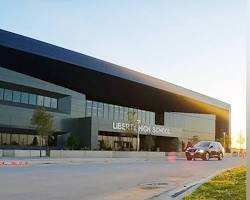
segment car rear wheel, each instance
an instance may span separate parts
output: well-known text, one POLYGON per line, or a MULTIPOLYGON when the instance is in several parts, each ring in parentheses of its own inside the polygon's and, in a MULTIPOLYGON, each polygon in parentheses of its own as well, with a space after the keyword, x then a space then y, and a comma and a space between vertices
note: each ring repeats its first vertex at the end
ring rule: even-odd
POLYGON ((207 152, 206 152, 203 157, 203 161, 204 160, 208 161, 210 157, 209 153, 207 152))
POLYGON ((223 155, 224 154, 220 153, 218 159, 218 160, 222 160, 223 159, 223 155))

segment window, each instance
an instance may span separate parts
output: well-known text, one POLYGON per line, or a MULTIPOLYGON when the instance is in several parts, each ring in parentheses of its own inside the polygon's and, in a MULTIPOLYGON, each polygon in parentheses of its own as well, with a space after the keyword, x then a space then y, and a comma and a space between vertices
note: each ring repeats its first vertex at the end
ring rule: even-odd
POLYGON ((128 121, 128 107, 124 107, 124 121, 128 121))
POLYGON ((37 98, 37 105, 42 106, 44 105, 44 97, 40 95, 38 95, 37 98))
POLYGON ((34 105, 36 105, 37 101, 36 102, 37 96, 34 94, 29 94, 29 104, 34 105))
POLYGON ((48 108, 52 108, 57 109, 58 105, 58 100, 55 98, 47 97, 40 95, 33 94, 19 91, 13 91, 8 89, 0 88, 0 100, 9 101, 13 101, 11 102, 26 104, 43 106, 48 108))
POLYGON ((134 120, 135 120, 139 119, 136 117, 138 116, 137 109, 133 109, 133 114, 134 112, 133 116, 134 114, 134 120))
POLYGON ((51 98, 51 108, 57 109, 58 103, 57 101, 59 101, 55 98, 51 98))
POLYGON ((145 123, 148 124, 149 124, 149 112, 147 110, 145 113, 145 123))
POLYGON ((4 100, 8 101, 12 101, 12 90, 5 89, 4 92, 4 100))
POLYGON ((9 145, 11 144, 11 134, 8 134, 7 132, 6 137, 6 144, 9 145))
POLYGON ((109 120, 113 120, 114 118, 114 106, 110 104, 109 105, 109 120))
POLYGON ((108 114, 109 116, 108 109, 108 104, 104 103, 104 119, 107 119, 108 121, 108 114))
POLYGON ((26 93, 22 92, 21 95, 21 103, 28 104, 28 98, 29 100, 28 95, 29 97, 28 93, 26 93))
POLYGON ((3 88, 0 88, 0 100, 3 100, 4 90, 3 88))
POLYGON ((154 124, 154 118, 153 120, 154 115, 153 117, 153 112, 149 112, 149 124, 154 124))
POLYGON ((50 107, 51 105, 51 98, 49 97, 44 97, 44 106, 46 107, 50 107))
POLYGON ((12 144, 10 145, 18 145, 19 143, 19 135, 17 134, 11 134, 11 138, 9 139, 11 139, 10 143, 12 144))
POLYGON ((119 108, 119 120, 121 121, 125 120, 124 119, 123 113, 124 115, 123 107, 121 105, 119 108))
POLYGON ((15 102, 20 103, 21 93, 18 91, 13 91, 13 102, 15 102))
POLYGON ((141 118, 141 123, 145 124, 145 122, 146 114, 144 113, 146 113, 143 109, 142 111, 141 115, 142 113, 141 118))
POLYGON ((86 107, 86 117, 90 117, 92 114, 92 101, 87 100, 86 107))
POLYGON ((98 106, 98 118, 103 118, 103 103, 100 103, 99 101, 98 106))
POLYGON ((138 110, 138 115, 137 113, 138 117, 138 120, 142 121, 141 120, 141 110, 138 110))
POLYGON ((93 100, 92 109, 92 116, 97 116, 97 109, 98 103, 94 101, 93 100))
POLYGON ((114 120, 118 120, 119 112, 119 106, 115 105, 114 108, 114 120))
POLYGON ((27 135, 20 135, 19 142, 20 145, 28 145, 28 140, 27 135))

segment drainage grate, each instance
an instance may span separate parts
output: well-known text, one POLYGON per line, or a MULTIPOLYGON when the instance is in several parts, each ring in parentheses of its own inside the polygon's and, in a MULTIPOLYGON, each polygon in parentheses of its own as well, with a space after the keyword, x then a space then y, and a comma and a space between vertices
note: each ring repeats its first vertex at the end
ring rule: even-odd
POLYGON ((176 194, 171 195, 172 198, 174 198, 182 194, 192 188, 198 184, 195 184, 188 187, 185 186, 183 187, 187 187, 186 188, 180 191, 175 193, 176 194))
POLYGON ((148 183, 140 184, 140 187, 143 189, 153 189, 164 188, 167 184, 168 186, 168 183, 162 182, 151 182, 153 183, 148 183))

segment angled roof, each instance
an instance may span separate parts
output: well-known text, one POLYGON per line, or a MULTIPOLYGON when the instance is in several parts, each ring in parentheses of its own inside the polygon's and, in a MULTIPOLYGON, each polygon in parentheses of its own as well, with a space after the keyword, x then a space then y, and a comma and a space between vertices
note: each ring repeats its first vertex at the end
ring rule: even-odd
POLYGON ((157 89, 185 97, 186 97, 226 110, 230 110, 230 105, 217 99, 204 95, 174 84, 153 77, 139 72, 107 62, 102 60, 79 53, 63 48, 43 42, 23 36, 13 33, 6 31, 0 29, 0 46, 21 51, 29 54, 36 55, 76 66, 77 66, 79 71, 85 69, 92 71, 94 71, 128 81, 137 83, 157 89))

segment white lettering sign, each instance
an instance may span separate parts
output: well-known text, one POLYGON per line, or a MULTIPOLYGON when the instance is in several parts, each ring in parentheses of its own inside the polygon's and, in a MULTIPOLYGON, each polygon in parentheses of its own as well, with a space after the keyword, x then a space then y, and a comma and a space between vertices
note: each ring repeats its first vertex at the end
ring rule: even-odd
POLYGON ((133 124, 118 122, 113 122, 112 127, 115 130, 122 130, 120 131, 132 130, 137 133, 138 129, 140 134, 152 134, 159 135, 157 134, 163 135, 170 134, 170 132, 168 128, 163 126, 151 126, 139 124, 138 128, 137 130, 137 125, 133 124))

